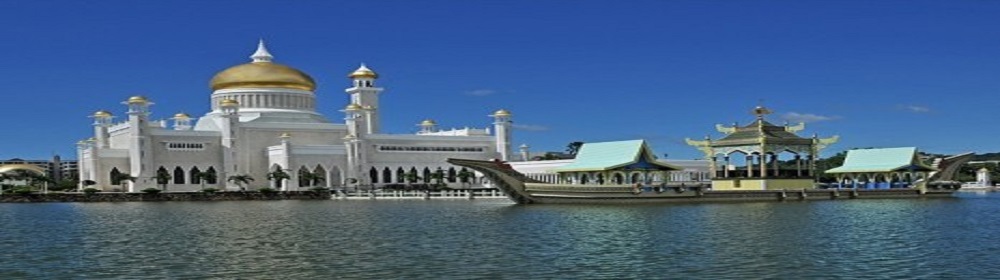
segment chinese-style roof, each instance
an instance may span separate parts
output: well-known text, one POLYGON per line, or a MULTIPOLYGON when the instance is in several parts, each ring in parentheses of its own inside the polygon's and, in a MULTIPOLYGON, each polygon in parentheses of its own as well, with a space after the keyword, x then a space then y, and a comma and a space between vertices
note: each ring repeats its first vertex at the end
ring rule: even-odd
POLYGON ((933 171, 937 169, 928 166, 920 161, 917 155, 917 149, 914 147, 901 147, 899 148, 863 149, 849 150, 843 165, 826 171, 826 173, 873 173, 904 171, 933 171))
POLYGON ((656 161, 655 156, 644 140, 630 140, 626 141, 603 142, 593 143, 585 143, 580 149, 573 162, 567 165, 552 170, 558 172, 603 171, 617 169, 665 170, 681 170, 681 168, 656 161))
POLYGON ((735 127, 734 131, 722 138, 712 142, 712 146, 736 146, 760 144, 762 140, 768 144, 805 145, 811 145, 813 140, 809 138, 804 138, 788 131, 788 127, 775 125, 766 121, 762 118, 760 118, 745 126, 739 127, 735 127))

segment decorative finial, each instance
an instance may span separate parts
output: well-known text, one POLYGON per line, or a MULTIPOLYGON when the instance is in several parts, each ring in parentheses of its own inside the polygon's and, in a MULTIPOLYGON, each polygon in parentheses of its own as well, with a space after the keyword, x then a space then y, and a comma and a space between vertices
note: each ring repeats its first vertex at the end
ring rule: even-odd
POLYGON ((255 53, 251 55, 251 57, 255 63, 268 62, 272 61, 273 57, 268 51, 263 40, 264 39, 259 39, 258 47, 255 53))
POLYGON ((765 115, 771 114, 773 112, 768 109, 762 106, 759 105, 753 109, 752 113, 759 119, 763 119, 765 115))

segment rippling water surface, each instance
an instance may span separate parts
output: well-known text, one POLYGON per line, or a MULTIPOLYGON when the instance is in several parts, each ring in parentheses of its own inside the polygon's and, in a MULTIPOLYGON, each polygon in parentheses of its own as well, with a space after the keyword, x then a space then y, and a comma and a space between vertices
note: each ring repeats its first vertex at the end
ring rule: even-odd
POLYGON ((957 199, 869 200, 802 202, 617 206, 543 205, 517 206, 504 200, 320 201, 195 202, 0 204, 0 279, 174 278, 277 279, 342 278, 460 279, 615 278, 897 278, 1000 278, 1000 195, 961 194, 957 199))

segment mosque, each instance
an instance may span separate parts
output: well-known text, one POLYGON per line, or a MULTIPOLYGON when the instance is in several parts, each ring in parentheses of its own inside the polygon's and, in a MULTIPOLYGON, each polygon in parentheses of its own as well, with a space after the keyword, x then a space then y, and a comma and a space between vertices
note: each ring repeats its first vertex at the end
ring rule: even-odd
POLYGON ((333 123, 316 111, 316 82, 307 73, 276 62, 261 40, 251 62, 224 69, 211 79, 211 111, 200 118, 178 113, 168 120, 153 120, 149 114, 153 99, 142 96, 134 96, 121 103, 127 107, 124 120, 116 123, 114 114, 101 109, 93 114, 94 137, 77 143, 80 187, 134 192, 151 187, 160 187, 169 191, 195 191, 205 187, 229 190, 271 188, 298 190, 314 187, 369 186, 404 183, 404 179, 412 179, 414 172, 425 183, 435 176, 450 185, 469 179, 461 169, 445 162, 446 158, 489 159, 507 160, 511 149, 511 112, 501 109, 490 114, 493 127, 439 130, 434 120, 424 120, 416 134, 385 134, 380 129, 379 99, 384 89, 376 84, 379 74, 364 65, 348 75, 352 83, 345 90, 350 99, 341 111, 345 114, 344 123, 333 123), (231 180, 237 177, 253 180, 231 180))

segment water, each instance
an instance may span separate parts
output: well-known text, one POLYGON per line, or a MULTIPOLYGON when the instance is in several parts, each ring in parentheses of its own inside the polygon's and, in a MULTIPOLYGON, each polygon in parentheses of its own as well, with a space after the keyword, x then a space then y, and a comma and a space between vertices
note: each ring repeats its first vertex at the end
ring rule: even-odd
POLYGON ((865 278, 888 279, 997 278, 1000 274, 1000 220, 1000 195, 962 194, 959 199, 867 200, 797 202, 614 206, 545 205, 517 206, 504 200, 296 201, 0 204, 0 279, 207 279, 308 279, 323 278, 403 279, 676 278, 785 278, 865 278))

